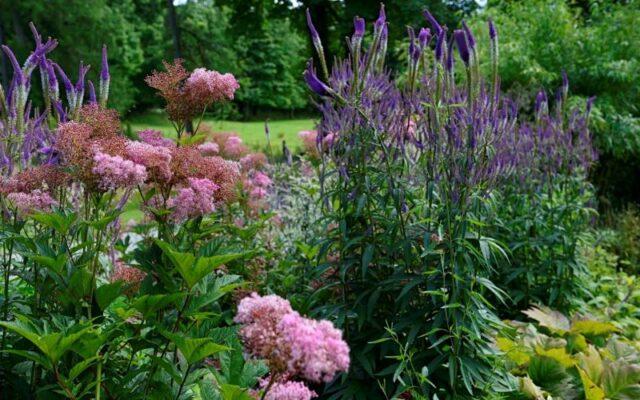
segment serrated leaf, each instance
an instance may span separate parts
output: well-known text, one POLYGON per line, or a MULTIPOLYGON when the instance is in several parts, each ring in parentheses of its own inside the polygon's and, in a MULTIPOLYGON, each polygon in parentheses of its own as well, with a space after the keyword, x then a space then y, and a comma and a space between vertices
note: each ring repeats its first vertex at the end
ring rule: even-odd
POLYGON ((540 356, 548 357, 557 361, 565 368, 571 368, 575 363, 571 355, 567 353, 565 347, 545 349, 540 346, 536 346, 536 353, 540 356))
POLYGON ((507 357, 520 366, 528 363, 530 359, 530 355, 525 352, 523 346, 520 346, 511 340, 507 338, 503 337, 498 337, 496 340, 496 344, 499 350, 505 353, 507 357))
POLYGON ((578 371, 582 382, 585 394, 585 400, 604 400, 605 396, 604 391, 593 382, 590 378, 585 371, 578 367, 578 371))
POLYGON ((571 332, 578 333, 582 334, 588 337, 595 336, 607 336, 618 331, 618 328, 612 324, 608 322, 604 322, 591 320, 577 320, 579 321, 574 321, 571 327, 571 332))
POLYGON ((550 309, 546 307, 533 307, 522 312, 523 313, 543 326, 555 332, 564 333, 570 330, 571 327, 569 319, 561 313, 550 309))
POLYGON ((133 307, 142 313, 145 317, 151 314, 172 304, 175 304, 178 300, 182 299, 185 295, 184 293, 174 293, 170 294, 144 295, 138 298, 133 302, 132 307, 133 307))
POLYGON ((190 338, 167 332, 163 334, 172 341, 180 351, 190 365, 200 361, 205 358, 223 351, 233 350, 231 348, 226 346, 215 343, 211 338, 190 338))
POLYGON ((122 287, 124 283, 123 281, 117 281, 115 282, 109 283, 101 286, 96 289, 96 299, 99 306, 104 311, 116 298, 120 296, 122 287))

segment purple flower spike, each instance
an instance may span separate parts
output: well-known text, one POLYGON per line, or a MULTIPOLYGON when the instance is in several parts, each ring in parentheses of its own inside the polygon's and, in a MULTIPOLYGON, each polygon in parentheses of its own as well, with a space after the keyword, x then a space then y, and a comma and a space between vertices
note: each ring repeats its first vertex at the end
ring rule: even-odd
POLYGON ((476 47, 476 42, 475 38, 472 33, 465 21, 462 22, 463 28, 465 33, 469 48, 472 50, 476 47))
POLYGON ((541 91, 537 93, 536 100, 535 108, 536 112, 540 112, 543 108, 546 108, 546 105, 548 101, 546 94, 542 89, 541 91))
POLYGON ((82 61, 80 63, 78 77, 78 81, 77 81, 75 86, 76 92, 80 93, 84 91, 84 82, 86 74, 90 68, 90 66, 89 65, 85 66, 82 61))
POLYGON ((3 50, 8 57, 12 65, 14 72, 14 78, 18 86, 25 82, 25 79, 21 68, 14 54, 10 48, 6 45, 2 45, 3 50))
POLYGON ((100 78, 102 81, 106 81, 110 79, 108 60, 107 51, 107 46, 103 44, 102 51, 102 60, 101 65, 100 78))
POLYGON ((569 82, 567 74, 565 70, 563 70, 562 73, 562 87, 563 95, 567 95, 569 88, 569 82))
POLYGON ((461 59, 467 67, 469 64, 469 60, 470 56, 469 49, 465 32, 462 30, 454 30, 454 38, 456 42, 459 52, 461 59))
POLYGON ((427 45, 429 41, 431 38, 431 33, 429 29, 427 28, 421 28, 421 29, 418 36, 418 40, 421 48, 424 49, 427 45))
POLYGON ((53 88, 53 87, 57 88, 58 84, 57 78, 51 60, 49 60, 45 58, 42 62, 42 65, 47 74, 49 86, 53 88))
POLYGON ((355 17, 354 20, 354 37, 361 38, 364 36, 365 30, 365 21, 364 19, 359 17, 355 17))
POLYGON ((446 61, 445 67, 448 72, 452 72, 454 67, 455 61, 454 62, 453 51, 453 41, 452 39, 449 43, 446 61))
POLYGON ((490 38, 492 41, 496 39, 498 35, 498 33, 496 27, 494 23, 490 18, 488 22, 489 28, 489 34, 490 38))
POLYGON ((375 23, 375 28, 376 32, 381 31, 384 25, 386 25, 386 15, 385 11, 384 4, 381 4, 381 5, 378 18, 375 23))
POLYGON ((309 62, 306 69, 303 74, 305 81, 310 89, 317 94, 321 96, 328 94, 328 87, 318 78, 313 69, 312 62, 309 62))
POLYGON ((424 9, 423 15, 425 18, 431 25, 435 32, 437 36, 441 36, 443 31, 442 27, 428 10, 424 9))
POLYGON ((88 80, 89 96, 89 103, 92 104, 96 104, 97 102, 96 94, 93 82, 90 80, 88 80))
POLYGON ((445 35, 442 35, 442 34, 437 36, 436 44, 435 49, 435 57, 437 61, 443 62, 444 38, 445 35))
POLYGON ((593 105, 596 99, 596 96, 592 96, 588 98, 586 104, 586 111, 587 115, 591 112, 593 105))
POLYGON ((54 67, 61 79, 66 91, 69 93, 74 93, 74 87, 73 85, 62 68, 56 63, 52 63, 54 67))

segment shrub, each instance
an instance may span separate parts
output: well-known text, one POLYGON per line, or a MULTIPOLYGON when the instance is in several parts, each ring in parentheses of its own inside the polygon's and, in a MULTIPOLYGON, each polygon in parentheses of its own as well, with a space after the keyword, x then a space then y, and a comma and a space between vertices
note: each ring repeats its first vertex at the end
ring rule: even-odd
MULTIPOLYGON (((365 21, 355 19, 355 30, 349 42, 349 58, 336 62, 330 72, 323 58, 324 50, 310 21, 309 27, 320 62, 320 77, 311 64, 304 75, 308 85, 320 98, 319 108, 323 116, 318 126, 316 144, 320 158, 321 199, 327 232, 320 242, 319 267, 326 284, 314 294, 318 313, 337 316, 352 350, 353 365, 346 383, 331 389, 335 396, 349 398, 360 392, 375 397, 380 390, 387 396, 413 395, 420 398, 476 396, 495 383, 495 355, 484 339, 501 325, 487 296, 506 302, 504 290, 492 282, 496 266, 505 265, 509 253, 492 234, 500 223, 490 210, 493 200, 510 202, 507 186, 523 197, 552 188, 556 175, 583 173, 594 157, 584 116, 576 112, 565 115, 549 113, 546 97, 539 96, 536 119, 529 123, 518 117, 515 103, 499 97, 497 30, 490 24, 493 73, 488 83, 480 75, 475 37, 465 25, 450 36, 427 11, 425 15, 434 30, 423 28, 417 35, 409 28, 409 67, 400 85, 384 69, 387 29, 383 8, 368 47, 363 47, 365 21), (454 43, 462 63, 456 70, 454 43)), ((554 198, 559 209, 572 203, 573 189, 554 198)), ((575 216, 563 221, 548 221, 552 231, 574 222, 575 216)), ((579 227, 568 233, 574 247, 579 227)), ((583 181, 578 181, 577 193, 584 189, 583 181)), ((566 84, 560 102, 566 101, 566 84)), ((574 283, 570 270, 566 280, 574 283)))

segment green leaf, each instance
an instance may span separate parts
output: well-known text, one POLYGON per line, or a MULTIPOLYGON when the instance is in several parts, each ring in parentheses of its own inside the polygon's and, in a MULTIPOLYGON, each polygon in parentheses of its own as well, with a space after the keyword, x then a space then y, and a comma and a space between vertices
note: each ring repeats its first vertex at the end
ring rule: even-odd
POLYGON ((171 294, 144 295, 136 299, 132 305, 136 309, 142 313, 145 317, 154 313, 157 311, 177 302, 186 295, 183 293, 175 293, 171 294))
POLYGON ((65 352, 71 349, 72 346, 87 333, 92 330, 91 326, 82 327, 78 326, 67 332, 55 332, 42 335, 37 332, 34 326, 25 318, 21 316, 16 316, 20 319, 10 322, 0 321, 0 325, 18 334, 32 343, 50 360, 51 365, 55 365, 65 352))
POLYGON ((72 213, 73 214, 66 215, 58 213, 38 213, 31 215, 31 218, 46 226, 55 230, 63 235, 67 233, 70 227, 76 219, 76 214, 72 213))
POLYGON ((604 400, 605 396, 604 391, 593 382, 589 377, 585 371, 578 367, 578 371, 584 388, 585 396, 585 400, 604 400))
POLYGON ((122 281, 117 281, 115 282, 109 283, 101 286, 97 288, 96 293, 96 299, 99 306, 104 311, 116 298, 120 296, 122 287, 124 282, 122 281))
POLYGON ((546 307, 533 307, 522 312, 532 319, 538 321, 538 323, 554 332, 564 333, 570 330, 570 321, 562 313, 550 309, 546 307))
POLYGON ((156 242, 163 252, 171 261, 178 272, 182 277, 190 289, 206 276, 222 265, 229 262, 247 255, 244 253, 234 253, 218 255, 207 257, 202 257, 196 258, 193 254, 180 252, 176 251, 167 243, 157 240, 156 242))
POLYGON ((368 268, 373 256, 374 248, 373 244, 368 244, 365 249, 362 255, 362 275, 363 279, 365 279, 367 274, 368 268))
POLYGON ((602 385, 607 398, 613 400, 635 400, 640 399, 640 366, 628 364, 623 361, 616 361, 608 364, 603 374, 602 385))
POLYGON ((48 370, 53 370, 50 361, 43 355, 34 351, 9 349, 7 350, 3 350, 4 353, 14 354, 27 359, 35 362, 39 364, 48 370))
POLYGON ((571 328, 571 332, 578 333, 582 334, 588 337, 599 336, 607 336, 618 331, 618 328, 612 324, 608 322, 604 322, 591 320, 577 320, 579 321, 574 321, 571 328))
POLYGON ((68 259, 66 253, 62 253, 55 257, 56 258, 42 255, 33 254, 29 256, 31 259, 41 265, 42 265, 51 270, 58 275, 62 276, 64 271, 63 269, 68 259))
POLYGON ((226 384, 222 384, 220 388, 222 395, 223 400, 252 400, 255 398, 248 394, 247 389, 239 387, 240 386, 226 384))
POLYGON ((187 363, 191 365, 204 359, 205 358, 223 351, 233 350, 231 348, 226 346, 215 343, 212 338, 190 338, 167 332, 163 334, 172 341, 184 356, 187 361, 187 363))

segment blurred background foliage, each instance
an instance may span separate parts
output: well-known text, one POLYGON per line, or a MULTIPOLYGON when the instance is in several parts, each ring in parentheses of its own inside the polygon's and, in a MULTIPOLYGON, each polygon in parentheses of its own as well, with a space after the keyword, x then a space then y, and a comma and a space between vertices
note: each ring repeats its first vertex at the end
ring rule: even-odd
MULTIPOLYGON (((79 59, 94 66, 88 76, 95 81, 98 69, 101 44, 108 45, 112 72, 112 105, 124 114, 141 114, 159 106, 159 99, 144 85, 143 78, 166 59, 172 59, 176 54, 168 11, 172 5, 176 12, 180 38, 180 54, 189 69, 200 66, 236 74, 241 84, 234 106, 214 111, 218 117, 241 119, 287 118, 313 115, 309 97, 300 79, 305 63, 312 53, 302 10, 309 7, 330 59, 344 51, 344 37, 351 32, 353 16, 358 15, 374 21, 380 0, 176 0, 22 0, 18 1, 0 0, 0 41, 9 44, 23 60, 32 46, 31 35, 24 21, 33 21, 41 32, 73 46, 64 46, 53 52, 53 58, 74 76, 79 66, 69 64, 79 59)), ((559 88, 562 69, 567 72, 571 85, 570 92, 574 103, 584 102, 589 96, 596 96, 592 126, 601 160, 591 178, 599 190, 601 210, 610 210, 640 200, 640 86, 637 82, 640 70, 640 28, 640 1, 626 0, 404 0, 386 2, 391 46, 398 48, 406 35, 405 26, 427 26, 420 12, 426 7, 443 23, 453 29, 464 19, 470 20, 479 36, 486 35, 483 23, 489 18, 495 19, 500 32, 502 88, 520 104, 522 112, 530 112, 536 92, 542 88, 559 88)), ((392 73, 402 73, 405 52, 390 50, 392 73)), ((10 77, 11 68, 3 56, 0 73, 5 86, 10 77)), ((489 41, 479 40, 481 47, 489 41)))

